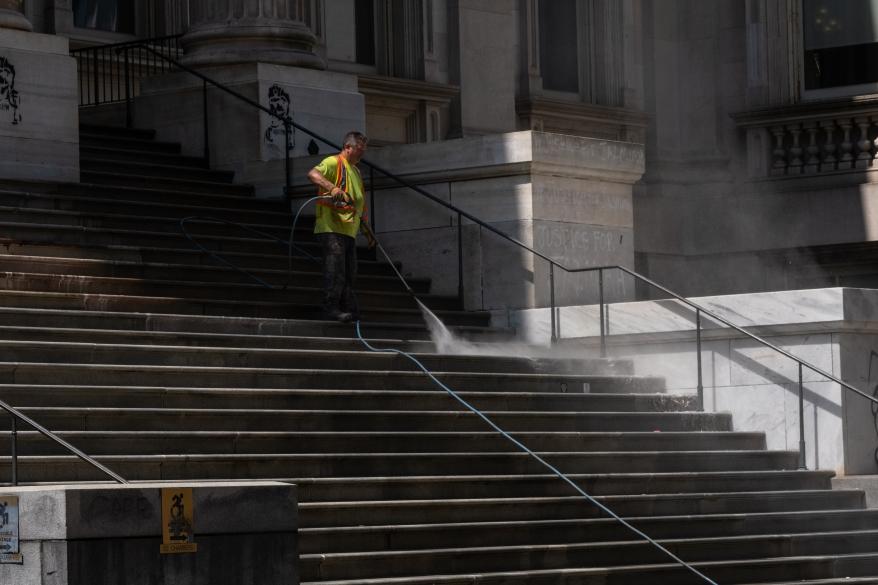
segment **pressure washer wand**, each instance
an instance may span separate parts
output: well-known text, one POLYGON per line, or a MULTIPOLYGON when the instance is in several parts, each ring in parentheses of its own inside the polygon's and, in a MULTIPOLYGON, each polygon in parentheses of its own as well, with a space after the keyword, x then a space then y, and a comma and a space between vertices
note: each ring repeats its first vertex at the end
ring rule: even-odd
POLYGON ((361 225, 364 230, 368 232, 378 249, 384 257, 405 287, 408 293, 415 297, 416 297, 415 293, 406 280, 397 268, 395 264, 386 251, 380 243, 370 226, 361 218, 361 225))

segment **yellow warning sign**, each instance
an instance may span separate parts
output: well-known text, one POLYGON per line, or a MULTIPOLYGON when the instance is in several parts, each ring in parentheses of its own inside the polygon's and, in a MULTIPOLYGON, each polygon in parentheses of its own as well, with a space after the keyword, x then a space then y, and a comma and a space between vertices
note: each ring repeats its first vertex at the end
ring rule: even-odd
POLYGON ((197 552, 197 545, 194 541, 194 515, 193 492, 192 488, 162 488, 161 492, 162 508, 162 543, 160 549, 161 554, 192 553, 197 552))

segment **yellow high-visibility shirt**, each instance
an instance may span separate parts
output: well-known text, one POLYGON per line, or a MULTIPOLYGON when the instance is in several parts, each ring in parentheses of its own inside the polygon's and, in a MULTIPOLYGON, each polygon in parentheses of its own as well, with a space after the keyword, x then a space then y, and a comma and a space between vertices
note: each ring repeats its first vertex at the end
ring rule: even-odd
MULTIPOLYGON (((356 237, 359 231, 361 218, 366 220, 366 205, 364 185, 358 169, 355 165, 351 165, 341 154, 325 158, 321 163, 314 167, 322 176, 344 191, 352 201, 341 207, 336 207, 335 202, 329 199, 317 200, 315 234, 331 232, 356 237)), ((320 196, 328 193, 320 189, 320 196)))

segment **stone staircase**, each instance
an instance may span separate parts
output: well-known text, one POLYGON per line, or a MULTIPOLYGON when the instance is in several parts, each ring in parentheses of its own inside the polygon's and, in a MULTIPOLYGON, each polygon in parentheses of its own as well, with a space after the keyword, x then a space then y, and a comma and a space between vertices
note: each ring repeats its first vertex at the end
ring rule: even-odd
MULTIPOLYGON (((194 249, 180 233, 179 218, 205 215, 240 222, 285 239, 291 220, 280 203, 254 199, 250 188, 181 154, 179 145, 156 142, 150 132, 82 126, 82 185, 0 183, 2 226, 0 252, 0 396, 130 480, 225 479, 269 478, 297 483, 300 497, 300 571, 302 583, 389 584, 447 583, 692 584, 703 582, 571 493, 571 489, 493 433, 399 356, 369 353, 354 339, 353 326, 319 320, 319 269, 310 259, 294 257, 292 279, 287 289, 267 290, 194 249)), ((628 361, 435 355, 419 312, 386 265, 362 249, 359 286, 365 333, 375 345, 413 351, 448 384, 606 504, 719 583, 878 583, 878 510, 865 510, 862 491, 830 489, 831 472, 796 470, 797 453, 768 451, 762 434, 735 432, 729 415, 697 412, 694 397, 663 395, 664 380, 635 376, 628 361)), ((271 283, 287 283, 285 247, 225 225, 195 219, 186 225, 199 242, 271 283)), ((27 429, 19 434, 20 476, 23 482, 101 481, 100 474, 27 429)), ((488 315, 462 311, 457 299, 431 295, 429 281, 413 279, 411 283, 443 320, 474 340, 496 339, 509 333, 488 328, 488 315)), ((0 415, 0 479, 10 475, 8 420, 0 415)), ((317 253, 306 224, 295 236, 305 249, 317 253)))

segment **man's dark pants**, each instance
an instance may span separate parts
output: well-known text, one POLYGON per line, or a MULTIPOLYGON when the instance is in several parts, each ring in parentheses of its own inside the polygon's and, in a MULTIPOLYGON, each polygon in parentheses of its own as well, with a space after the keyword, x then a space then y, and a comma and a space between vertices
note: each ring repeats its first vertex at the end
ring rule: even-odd
POLYGON ((357 272, 356 241, 354 237, 333 233, 322 233, 315 235, 322 246, 324 266, 324 312, 326 316, 334 318, 340 313, 347 312, 358 318, 359 310, 353 287, 357 272))

